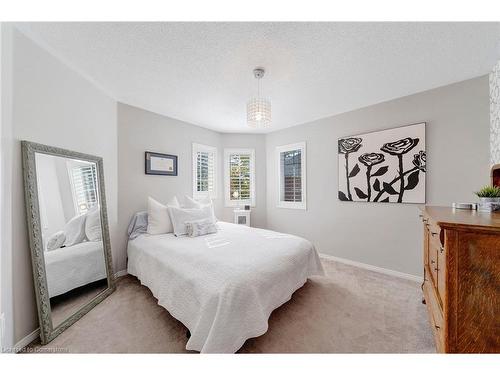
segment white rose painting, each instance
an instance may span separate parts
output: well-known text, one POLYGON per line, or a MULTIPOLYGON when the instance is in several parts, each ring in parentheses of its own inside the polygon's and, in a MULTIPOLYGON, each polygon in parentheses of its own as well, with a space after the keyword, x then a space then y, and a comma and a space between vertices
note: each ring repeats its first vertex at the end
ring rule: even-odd
POLYGON ((426 150, 425 145, 425 122, 412 125, 342 138, 338 140, 339 199, 344 201, 411 203, 425 203, 426 150))

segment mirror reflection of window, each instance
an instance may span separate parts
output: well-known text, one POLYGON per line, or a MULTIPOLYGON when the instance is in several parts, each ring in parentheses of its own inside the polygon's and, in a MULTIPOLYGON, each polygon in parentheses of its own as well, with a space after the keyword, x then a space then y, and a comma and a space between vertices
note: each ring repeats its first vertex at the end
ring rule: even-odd
POLYGON ((86 213, 98 204, 97 177, 96 165, 92 163, 83 163, 71 160, 67 162, 68 171, 71 181, 74 205, 75 205, 75 210, 78 214, 82 214, 86 213))

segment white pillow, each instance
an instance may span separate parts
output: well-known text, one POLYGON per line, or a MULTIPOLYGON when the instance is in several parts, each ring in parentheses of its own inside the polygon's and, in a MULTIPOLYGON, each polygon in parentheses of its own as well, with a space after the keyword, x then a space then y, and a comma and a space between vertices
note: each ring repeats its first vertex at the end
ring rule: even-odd
POLYGON ((86 236, 89 241, 102 241, 102 234, 100 216, 100 211, 99 206, 88 213, 86 218, 85 229, 86 236))
POLYGON ((184 204, 183 208, 202 208, 202 203, 194 199, 187 195, 185 195, 184 200, 184 204))
POLYGON ((214 222, 217 222, 217 217, 216 219, 214 207, 211 199, 207 196, 198 200, 196 200, 192 198, 187 195, 185 195, 184 203, 185 201, 184 207, 187 208, 196 208, 200 209, 206 207, 206 206, 210 206, 212 211, 212 217, 214 222))
POLYGON ((49 251, 57 249, 64 245, 66 238, 66 234, 62 231, 58 231, 50 236, 47 242, 46 247, 46 251, 49 251))
POLYGON ((86 237, 85 232, 85 228, 86 214, 82 214, 72 218, 64 227, 64 231, 66 238, 64 244, 66 246, 72 246, 76 244, 80 243, 84 241, 86 237))
MULTIPOLYGON (((167 207, 148 196, 148 220, 147 233, 155 235, 169 233, 173 232, 173 227, 169 215, 167 207)), ((168 202, 168 206, 179 207, 179 204, 176 197, 174 197, 168 202)))
POLYGON ((212 208, 209 204, 202 208, 184 208, 168 206, 168 210, 173 227, 173 231, 176 236, 187 235, 187 229, 185 223, 186 221, 190 221, 201 220, 206 219, 213 220, 212 208))

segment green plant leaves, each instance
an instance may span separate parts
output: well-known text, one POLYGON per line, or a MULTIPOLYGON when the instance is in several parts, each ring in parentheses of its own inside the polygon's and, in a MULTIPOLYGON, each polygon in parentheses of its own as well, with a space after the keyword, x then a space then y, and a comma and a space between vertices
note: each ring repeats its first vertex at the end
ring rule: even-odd
POLYGON ((500 187, 494 186, 486 185, 479 191, 474 193, 480 198, 495 198, 500 197, 500 187))
POLYGON ((351 171, 349 175, 349 178, 355 177, 360 171, 359 165, 357 163, 351 171))

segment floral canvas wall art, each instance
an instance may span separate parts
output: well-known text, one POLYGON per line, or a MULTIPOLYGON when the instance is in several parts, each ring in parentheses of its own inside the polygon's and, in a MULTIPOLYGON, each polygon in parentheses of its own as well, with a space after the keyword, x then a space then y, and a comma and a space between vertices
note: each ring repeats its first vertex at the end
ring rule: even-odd
POLYGON ((339 187, 338 196, 340 200, 345 201, 410 203, 425 203, 426 150, 425 145, 425 122, 401 127, 353 136, 340 138, 338 142, 338 155, 339 187))

